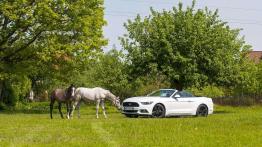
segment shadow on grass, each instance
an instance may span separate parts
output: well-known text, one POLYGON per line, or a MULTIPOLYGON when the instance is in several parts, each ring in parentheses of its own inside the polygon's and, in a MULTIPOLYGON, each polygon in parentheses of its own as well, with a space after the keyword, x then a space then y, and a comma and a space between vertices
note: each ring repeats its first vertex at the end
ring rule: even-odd
MULTIPOLYGON (((49 116, 50 112, 50 107, 48 106, 41 106, 39 107, 35 107, 27 109, 21 109, 5 110, 0 110, 0 114, 11 114, 9 115, 16 114, 48 114, 49 116)), ((86 108, 90 106, 85 106, 84 108, 80 109, 80 114, 94 114, 96 113, 96 109, 92 107, 90 108, 86 108)), ((112 114, 121 113, 120 111, 114 110, 111 107, 106 110, 107 114, 109 113, 112 114)), ((53 111, 53 113, 54 115, 59 114, 58 106, 54 106, 53 111)), ((66 114, 66 107, 62 107, 62 112, 65 116, 66 114)), ((75 110, 74 114, 78 113, 77 112, 77 110, 75 110)), ((102 115, 102 113, 100 112, 98 113, 102 115)), ((98 110, 101 111, 101 110, 102 109, 98 110)))
MULTIPOLYGON (((49 107, 50 102, 46 101, 47 102, 40 102, 22 103, 18 103, 15 108, 11 107, 4 107, 2 110, 0 106, 0 114, 22 114, 20 113, 27 114, 49 114, 50 112, 50 105, 49 107)), ((89 102, 86 103, 82 103, 80 109, 80 113, 86 114, 87 112, 94 115, 96 110, 95 103, 89 102)), ((116 110, 116 109, 111 103, 107 102, 106 105, 106 109, 107 113, 111 113, 115 114, 116 113, 121 113, 116 110)), ((53 114, 59 114, 58 108, 58 104, 56 103, 55 102, 53 109, 53 114)), ((63 114, 66 114, 66 105, 64 104, 62 104, 62 110, 63 114)), ((99 111, 102 109, 101 107, 99 111)), ((75 112, 76 113, 77 109, 75 112)))
POLYGON ((0 111, 0 114, 22 114, 20 113, 29 114, 49 114, 49 107, 48 110, 44 109, 24 109, 20 110, 22 109, 16 110, 4 110, 0 111))
POLYGON ((226 114, 233 113, 235 112, 229 111, 221 110, 218 110, 214 111, 214 114, 226 114))
MULTIPOLYGON (((164 117, 168 119, 169 118, 198 118, 196 116, 192 115, 183 115, 179 116, 172 116, 164 117)), ((216 110, 216 112, 215 110, 213 114, 210 115, 216 114, 220 115, 221 114, 230 114, 235 112, 230 111, 220 110, 216 110)), ((151 116, 143 115, 144 116, 139 116, 139 118, 146 118, 144 119, 148 118, 157 119, 157 118, 151 116)))

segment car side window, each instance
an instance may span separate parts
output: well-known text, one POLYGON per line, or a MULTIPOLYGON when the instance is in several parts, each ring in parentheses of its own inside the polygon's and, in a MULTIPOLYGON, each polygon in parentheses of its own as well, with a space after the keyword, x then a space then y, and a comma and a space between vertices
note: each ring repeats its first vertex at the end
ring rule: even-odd
POLYGON ((188 98, 189 97, 194 97, 191 93, 185 92, 188 98))
POLYGON ((188 97, 187 93, 183 91, 181 91, 181 97, 188 97))
POLYGON ((178 94, 180 97, 185 97, 183 98, 190 97, 195 97, 193 95, 185 91, 181 91, 177 92, 173 97, 175 98, 178 94))

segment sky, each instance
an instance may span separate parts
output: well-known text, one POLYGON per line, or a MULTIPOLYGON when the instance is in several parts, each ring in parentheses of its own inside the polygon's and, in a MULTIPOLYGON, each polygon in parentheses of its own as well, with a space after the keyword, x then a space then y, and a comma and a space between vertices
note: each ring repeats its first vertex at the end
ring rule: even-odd
MULTIPOLYGON (((240 34, 245 37, 246 43, 252 46, 253 51, 262 51, 262 1, 260 0, 203 0, 197 0, 196 3, 196 8, 199 9, 205 8, 207 6, 210 10, 214 10, 218 9, 220 18, 228 23, 231 28, 241 28, 243 29, 240 34)), ((127 32, 123 26, 123 24, 129 19, 131 20, 135 18, 137 14, 140 14, 142 17, 150 15, 150 7, 154 7, 154 10, 161 11, 164 9, 167 10, 171 10, 173 6, 177 6, 179 2, 183 3, 184 7, 191 5, 192 1, 193 0, 132 0, 105 0, 104 8, 105 6, 105 20, 107 21, 107 25, 103 28, 104 30, 104 36, 109 40, 108 45, 103 49, 106 51, 111 50, 114 44, 118 49, 122 49, 118 38, 127 32)))

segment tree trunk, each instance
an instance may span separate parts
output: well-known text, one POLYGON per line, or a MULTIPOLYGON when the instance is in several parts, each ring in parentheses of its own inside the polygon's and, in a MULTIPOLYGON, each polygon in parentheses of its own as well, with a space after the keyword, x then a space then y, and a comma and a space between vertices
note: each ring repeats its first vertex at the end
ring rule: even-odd
POLYGON ((172 80, 173 82, 171 84, 172 88, 174 88, 179 91, 182 91, 184 87, 183 86, 183 85, 180 81, 176 80, 172 80))

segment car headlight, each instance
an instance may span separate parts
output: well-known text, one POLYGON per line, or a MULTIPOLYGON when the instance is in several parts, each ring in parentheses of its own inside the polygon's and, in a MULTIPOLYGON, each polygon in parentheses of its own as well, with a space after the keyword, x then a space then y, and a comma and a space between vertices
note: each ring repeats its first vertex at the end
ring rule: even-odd
POLYGON ((147 102, 141 102, 141 104, 145 105, 149 105, 153 103, 153 101, 149 101, 147 102))

